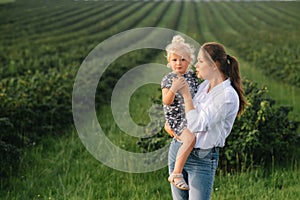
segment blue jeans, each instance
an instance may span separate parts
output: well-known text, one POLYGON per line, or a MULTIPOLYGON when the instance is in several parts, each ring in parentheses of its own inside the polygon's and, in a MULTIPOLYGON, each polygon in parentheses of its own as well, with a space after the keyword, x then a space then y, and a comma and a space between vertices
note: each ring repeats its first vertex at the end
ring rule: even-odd
MULTIPOLYGON (((215 173, 218 164, 219 156, 219 148, 212 148, 214 149, 208 150, 193 149, 185 164, 183 171, 183 175, 185 180, 188 184, 191 189, 187 191, 178 189, 171 183, 172 196, 174 200, 209 200, 212 192, 215 173)), ((177 153, 181 143, 174 138, 170 145, 168 159, 169 171, 169 175, 173 171, 177 153)))

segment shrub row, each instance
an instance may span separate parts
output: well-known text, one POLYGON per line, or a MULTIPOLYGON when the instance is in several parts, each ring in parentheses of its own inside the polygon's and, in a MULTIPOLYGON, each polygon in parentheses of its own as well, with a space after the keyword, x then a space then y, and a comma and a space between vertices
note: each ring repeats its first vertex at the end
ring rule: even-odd
MULTIPOLYGON (((221 150, 220 159, 220 165, 222 169, 239 169, 261 164, 268 163, 274 159, 278 162, 287 161, 291 161, 299 156, 298 148, 300 144, 300 135, 296 132, 300 122, 290 118, 289 114, 292 108, 285 106, 277 106, 275 100, 267 96, 267 88, 258 88, 257 84, 245 79, 244 84, 247 100, 249 104, 246 108, 244 114, 236 119, 233 129, 226 142, 225 148, 221 150)), ((155 135, 151 137, 140 139, 137 144, 141 147, 143 151, 147 152, 156 150, 168 144, 170 137, 163 129, 156 134, 155 134, 157 130, 151 130, 147 129, 149 135, 155 135)), ((156 124, 160 122, 152 122, 156 124)))
POLYGON ((72 86, 74 77, 74 73, 66 71, 60 71, 51 69, 46 73, 42 73, 38 71, 34 72, 28 71, 25 76, 16 77, 4 79, 0 81, 0 103, 1 107, 0 118, 0 124, 1 136, 0 134, 1 168, 0 173, 3 174, 7 173, 8 165, 11 168, 17 164, 20 158, 21 148, 35 144, 39 137, 43 135, 55 132, 71 122, 71 102, 72 86))

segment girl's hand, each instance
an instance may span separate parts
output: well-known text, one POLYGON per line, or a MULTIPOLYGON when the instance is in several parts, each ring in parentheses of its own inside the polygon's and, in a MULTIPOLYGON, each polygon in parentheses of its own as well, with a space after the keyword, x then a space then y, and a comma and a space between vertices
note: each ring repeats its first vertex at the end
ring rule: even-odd
POLYGON ((176 136, 175 135, 174 132, 170 127, 168 123, 166 121, 164 128, 167 133, 172 137, 176 136))

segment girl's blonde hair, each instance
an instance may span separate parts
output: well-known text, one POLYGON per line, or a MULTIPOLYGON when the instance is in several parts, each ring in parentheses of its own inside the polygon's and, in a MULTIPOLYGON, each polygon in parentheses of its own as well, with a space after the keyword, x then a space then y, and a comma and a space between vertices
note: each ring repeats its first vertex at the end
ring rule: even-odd
POLYGON ((190 44, 186 43, 183 37, 179 35, 175 35, 172 40, 172 44, 171 42, 166 48, 167 56, 168 63, 169 62, 170 56, 174 53, 181 56, 187 56, 187 58, 186 58, 189 62, 189 66, 193 64, 195 59, 195 55, 194 54, 195 50, 194 49, 190 44))

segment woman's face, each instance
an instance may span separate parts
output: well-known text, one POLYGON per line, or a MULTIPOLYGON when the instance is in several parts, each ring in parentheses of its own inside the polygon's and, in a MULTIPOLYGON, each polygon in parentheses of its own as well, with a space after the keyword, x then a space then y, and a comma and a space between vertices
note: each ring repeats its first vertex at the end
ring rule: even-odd
POLYGON ((186 73, 187 69, 189 65, 189 63, 187 59, 186 59, 182 56, 178 55, 174 53, 173 52, 170 56, 169 60, 169 64, 171 65, 173 71, 177 73, 183 74, 186 73))
POLYGON ((209 60, 203 51, 204 50, 200 50, 198 54, 197 61, 196 65, 195 65, 197 77, 201 79, 204 79, 209 80, 211 76, 213 71, 211 70, 213 69, 211 61, 209 60))

